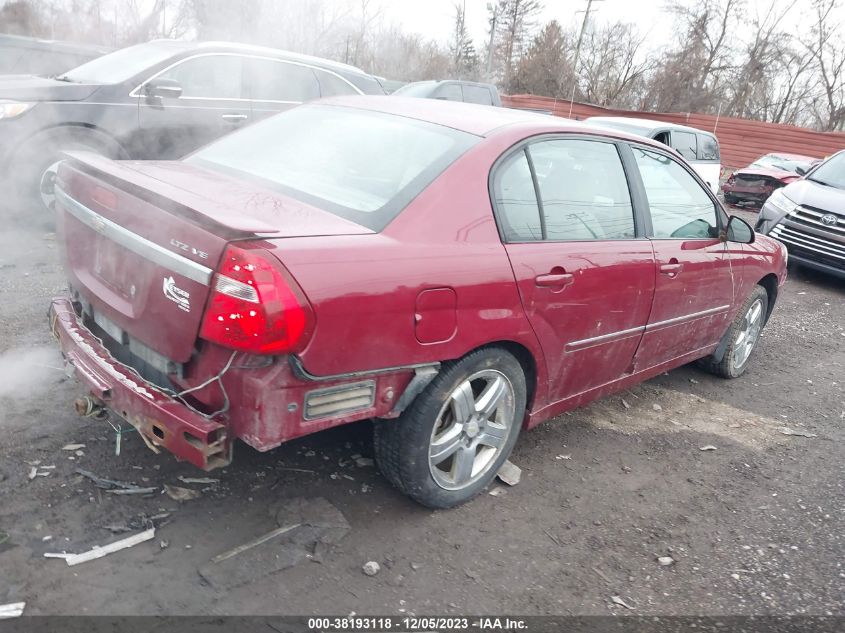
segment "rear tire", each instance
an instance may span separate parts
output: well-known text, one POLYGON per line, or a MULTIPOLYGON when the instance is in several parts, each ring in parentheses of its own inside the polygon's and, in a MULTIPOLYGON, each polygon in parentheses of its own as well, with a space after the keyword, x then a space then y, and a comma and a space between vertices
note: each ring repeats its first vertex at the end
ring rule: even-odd
POLYGON ((526 406, 526 382, 522 367, 514 356, 501 348, 490 347, 478 350, 455 362, 444 364, 440 372, 398 419, 378 422, 374 435, 375 456, 381 472, 397 489, 423 505, 434 508, 450 508, 468 501, 488 486, 512 451, 521 428, 526 406))
POLYGON ((712 355, 699 361, 699 366, 710 373, 721 377, 730 379, 740 377, 746 370, 750 359, 756 347, 768 313, 768 294, 762 286, 757 285, 743 304, 726 333, 728 342, 721 359, 717 361, 712 355))
POLYGON ((65 127, 44 132, 33 137, 18 151, 13 159, 12 179, 15 202, 20 206, 26 221, 32 221, 32 210, 44 219, 46 224, 52 224, 52 209, 47 209, 42 199, 41 184, 42 178, 49 168, 63 159, 63 150, 80 150, 91 151, 110 158, 122 158, 125 154, 119 145, 108 136, 93 129, 77 127, 65 127))
POLYGON ((727 204, 733 206, 737 205, 738 201, 738 200, 734 195, 725 193, 727 194, 724 194, 724 199, 726 203, 727 204))

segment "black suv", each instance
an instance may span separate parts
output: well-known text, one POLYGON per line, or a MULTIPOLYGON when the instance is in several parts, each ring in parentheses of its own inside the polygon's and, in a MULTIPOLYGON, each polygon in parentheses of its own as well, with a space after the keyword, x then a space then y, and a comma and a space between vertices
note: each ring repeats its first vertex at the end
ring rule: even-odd
POLYGON ((833 155, 815 167, 802 179, 775 190, 762 206, 755 229, 785 243, 790 256, 790 260, 841 277, 845 277, 845 149, 833 155))
POLYGON ((0 173, 13 192, 35 197, 43 174, 60 158, 62 149, 89 149, 113 158, 154 159, 175 159, 241 126, 309 100, 327 96, 358 94, 385 94, 378 80, 354 67, 326 60, 267 48, 225 43, 202 43, 159 40, 122 49, 89 62, 53 79, 31 76, 0 76, 0 173))

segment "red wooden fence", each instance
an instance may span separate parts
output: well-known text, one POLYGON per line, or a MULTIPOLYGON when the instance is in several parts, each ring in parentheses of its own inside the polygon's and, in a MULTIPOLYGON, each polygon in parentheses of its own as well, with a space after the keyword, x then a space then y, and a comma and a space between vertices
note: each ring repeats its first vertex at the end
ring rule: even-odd
MULTIPOLYGON (((720 143, 722 165, 731 168, 743 167, 762 155, 773 152, 795 153, 821 158, 845 148, 845 133, 831 132, 820 132, 795 126, 769 123, 729 117, 717 117, 713 115, 689 113, 656 113, 610 109, 583 103, 573 102, 571 109, 572 118, 580 120, 592 116, 622 116, 652 119, 686 125, 715 133, 720 143)), ((568 117, 570 113, 570 101, 532 95, 503 96, 504 106, 535 109, 549 111, 558 116, 568 117)))

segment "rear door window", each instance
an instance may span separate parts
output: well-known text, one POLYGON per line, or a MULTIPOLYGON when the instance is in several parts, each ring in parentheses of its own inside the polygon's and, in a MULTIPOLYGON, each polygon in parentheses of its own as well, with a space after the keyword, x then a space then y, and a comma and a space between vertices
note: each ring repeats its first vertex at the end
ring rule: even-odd
POLYGON ((313 70, 306 66, 270 59, 248 58, 247 62, 248 66, 248 92, 251 100, 260 101, 291 102, 298 103, 319 98, 320 94, 320 86, 313 70))
POLYGON ((506 242, 517 242, 538 241, 544 238, 540 217, 540 212, 526 151, 522 150, 508 157, 497 169, 493 182, 494 200, 503 237, 506 242))
POLYGON ((324 97, 350 95, 359 94, 359 91, 348 82, 335 74, 318 69, 313 70, 319 81, 320 87, 320 96, 324 97))
POLYGON ((544 239, 556 241, 629 239, 635 237, 633 209, 626 177, 617 148, 613 143, 578 139, 556 139, 535 142, 528 147, 536 175, 545 227, 544 239))
POLYGON ((688 132, 673 130, 670 136, 671 146, 682 156, 688 160, 697 160, 697 143, 696 134, 688 132))

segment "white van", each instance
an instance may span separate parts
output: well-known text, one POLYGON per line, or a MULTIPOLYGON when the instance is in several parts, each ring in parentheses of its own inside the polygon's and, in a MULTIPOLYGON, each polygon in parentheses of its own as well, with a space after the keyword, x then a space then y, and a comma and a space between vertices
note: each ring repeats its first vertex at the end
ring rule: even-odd
POLYGON ((715 194, 719 192, 719 184, 721 169, 719 144, 714 134, 686 126, 660 121, 630 117, 592 117, 585 119, 587 123, 657 140, 674 149, 683 156, 715 194))

